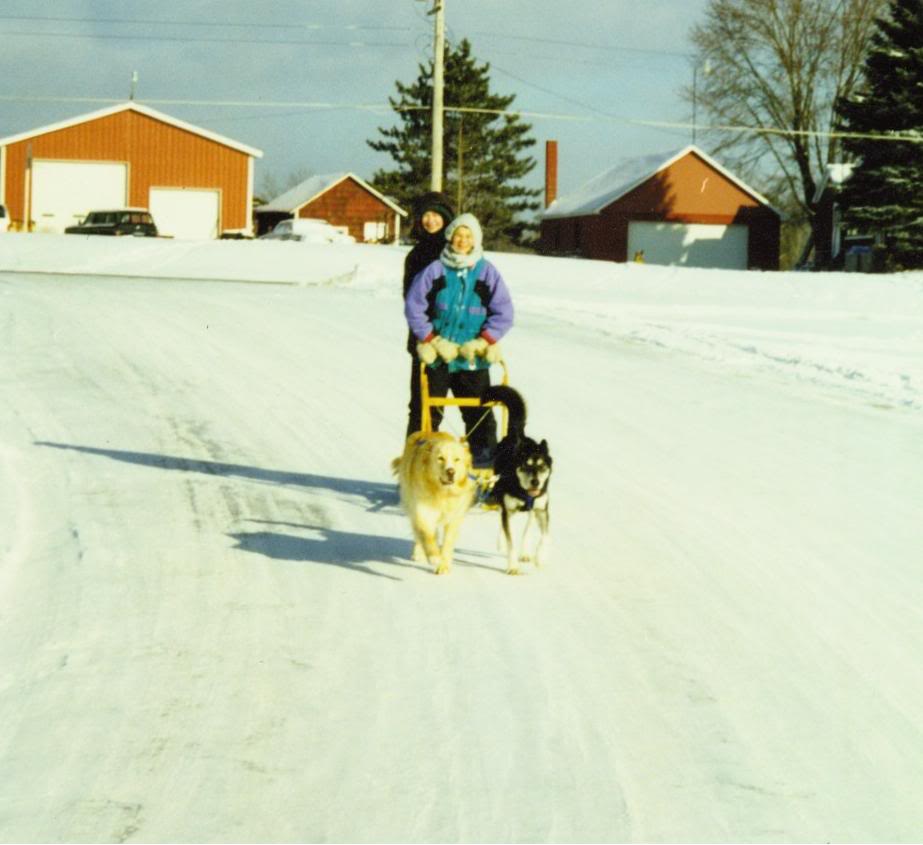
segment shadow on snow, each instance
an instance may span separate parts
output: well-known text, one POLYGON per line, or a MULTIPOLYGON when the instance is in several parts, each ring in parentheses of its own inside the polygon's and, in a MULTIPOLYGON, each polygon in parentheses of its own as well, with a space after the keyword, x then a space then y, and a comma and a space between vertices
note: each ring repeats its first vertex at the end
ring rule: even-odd
MULTIPOLYGON (((306 529, 319 536, 303 537, 268 531, 229 534, 239 550, 261 554, 272 559, 311 562, 342 567, 349 570, 392 580, 402 580, 394 576, 380 573, 368 566, 369 560, 418 569, 408 562, 412 549, 412 542, 388 537, 345 532, 325 527, 279 523, 266 523, 306 529)), ((386 507, 399 505, 397 485, 309 474, 279 471, 244 465, 186 458, 154 453, 109 449, 36 440, 35 445, 93 455, 147 467, 220 477, 244 478, 260 482, 330 491, 342 495, 365 499, 369 511, 379 511, 386 507)))
MULTIPOLYGON (((413 545, 411 541, 382 536, 345 532, 322 526, 250 520, 259 523, 306 530, 316 535, 307 537, 271 531, 229 534, 240 550, 263 555, 271 559, 320 563, 391 580, 402 580, 394 576, 377 572, 367 565, 371 561, 429 572, 431 568, 409 562, 413 545)), ((237 464, 180 457, 154 453, 109 449, 44 441, 34 441, 37 446, 77 452, 153 468, 220 477, 237 477, 267 483, 328 491, 346 496, 364 499, 370 511, 380 511, 389 506, 399 507, 398 485, 302 473, 295 473, 237 464)), ((469 561, 460 565, 488 569, 492 567, 469 561)), ((472 557, 489 557, 480 553, 470 552, 472 557)))
POLYGON ((371 561, 429 572, 427 567, 408 562, 412 549, 411 541, 388 537, 339 531, 328 527, 256 520, 249 520, 259 524, 282 526, 307 531, 316 536, 297 536, 293 534, 265 531, 228 534, 236 543, 235 548, 248 552, 260 554, 272 559, 325 564, 392 580, 403 579, 376 571, 367 564, 371 561))
POLYGON ((44 441, 35 441, 35 445, 84 453, 149 467, 223 477, 240 477, 266 483, 325 490, 344 495, 364 498, 368 503, 370 511, 379 511, 386 507, 399 505, 397 485, 392 483, 383 483, 349 479, 305 473, 296 473, 237 464, 203 460, 154 453, 109 449, 44 441))

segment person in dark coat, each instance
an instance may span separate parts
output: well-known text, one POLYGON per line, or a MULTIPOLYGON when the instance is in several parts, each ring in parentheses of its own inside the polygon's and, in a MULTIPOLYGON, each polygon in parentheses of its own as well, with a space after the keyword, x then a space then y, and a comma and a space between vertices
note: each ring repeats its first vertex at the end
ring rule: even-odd
MULTIPOLYGON (((455 216, 451 202, 442 192, 427 192, 414 203, 414 220, 411 235, 417 242, 405 257, 402 294, 405 299, 415 277, 440 256, 446 244, 445 228, 455 216)), ((411 368, 410 394, 407 436, 422 429, 422 414, 420 398, 420 380, 419 361, 416 355, 417 338, 409 331, 406 348, 412 359, 411 368)))

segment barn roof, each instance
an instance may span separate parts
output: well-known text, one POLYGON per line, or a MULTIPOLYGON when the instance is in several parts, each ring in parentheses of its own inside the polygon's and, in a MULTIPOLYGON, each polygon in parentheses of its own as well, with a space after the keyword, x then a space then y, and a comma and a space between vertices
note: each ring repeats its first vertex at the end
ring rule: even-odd
POLYGON ((263 205, 257 207, 257 211, 265 212, 270 211, 294 213, 327 191, 346 179, 351 179, 402 216, 407 216, 407 212, 390 199, 382 194, 359 177, 350 172, 338 172, 328 174, 312 176, 263 205))
POLYGON ((130 101, 115 105, 11 136, 0 138, 0 147, 109 116, 123 111, 130 110, 234 149, 256 158, 261 158, 263 154, 261 150, 242 144, 236 141, 185 122, 134 101, 130 101))
POLYGON ((610 169, 590 180, 574 192, 554 200, 543 213, 544 219, 573 217, 598 214, 604 209, 689 153, 693 153, 763 205, 772 208, 767 199, 744 183, 698 147, 690 145, 679 150, 642 156, 623 160, 610 169))

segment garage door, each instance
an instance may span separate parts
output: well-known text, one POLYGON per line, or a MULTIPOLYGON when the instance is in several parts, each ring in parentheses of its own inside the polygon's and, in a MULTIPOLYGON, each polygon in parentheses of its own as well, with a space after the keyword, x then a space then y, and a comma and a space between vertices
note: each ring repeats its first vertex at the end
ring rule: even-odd
POLYGON ((185 239, 205 239, 219 237, 220 192, 215 190, 151 188, 149 196, 149 209, 161 235, 185 239))
POLYGON ((748 265, 748 227, 744 225, 685 224, 650 222, 631 222, 629 226, 628 259, 633 258, 639 251, 643 251, 645 263, 711 268, 746 269, 748 265))
POLYGON ((35 160, 33 164, 32 177, 32 217, 37 231, 62 233, 65 227, 79 222, 90 211, 94 209, 120 208, 126 206, 127 190, 127 165, 123 163, 95 162, 68 162, 35 160))

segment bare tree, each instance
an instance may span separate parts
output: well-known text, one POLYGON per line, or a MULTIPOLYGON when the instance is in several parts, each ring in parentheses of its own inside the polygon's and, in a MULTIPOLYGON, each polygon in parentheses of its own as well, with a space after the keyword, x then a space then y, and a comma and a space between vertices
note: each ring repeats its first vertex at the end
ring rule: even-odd
POLYGON ((306 180, 314 174, 312 170, 304 167, 299 167, 289 173, 286 177, 281 179, 277 177, 275 172, 271 171, 264 172, 260 179, 258 190, 261 197, 267 202, 306 180))
POLYGON ((827 165, 838 158, 838 140, 829 134, 836 120, 835 103, 858 86, 875 19, 884 12, 888 0, 711 0, 702 23, 692 29, 690 37, 696 49, 696 87, 685 92, 710 125, 725 127, 713 148, 746 174, 762 173, 767 192, 781 207, 814 225, 814 194, 827 165))

